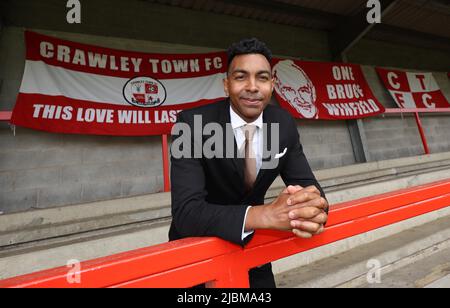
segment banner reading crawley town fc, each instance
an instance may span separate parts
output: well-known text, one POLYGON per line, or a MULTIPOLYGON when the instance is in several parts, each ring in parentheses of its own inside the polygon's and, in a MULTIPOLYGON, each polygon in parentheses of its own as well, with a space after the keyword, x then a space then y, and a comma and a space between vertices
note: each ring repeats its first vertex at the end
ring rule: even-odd
POLYGON ((450 106, 431 73, 419 73, 405 72, 397 70, 391 70, 380 68, 376 68, 377 71, 381 80, 390 93, 399 108, 450 108, 450 106))
POLYGON ((295 117, 309 119, 351 119, 362 118, 384 113, 385 109, 377 100, 373 94, 367 82, 359 65, 343 63, 332 63, 297 61, 282 59, 275 59, 273 67, 273 73, 275 81, 275 90, 277 98, 281 106, 289 111, 295 117))
POLYGON ((169 133, 179 111, 214 102, 224 98, 223 81, 226 71, 226 56, 225 52, 202 54, 154 54, 120 51, 61 40, 31 32, 25 32, 27 50, 25 70, 20 91, 12 117, 12 124, 54 132, 88 134, 121 135, 157 135, 169 133))

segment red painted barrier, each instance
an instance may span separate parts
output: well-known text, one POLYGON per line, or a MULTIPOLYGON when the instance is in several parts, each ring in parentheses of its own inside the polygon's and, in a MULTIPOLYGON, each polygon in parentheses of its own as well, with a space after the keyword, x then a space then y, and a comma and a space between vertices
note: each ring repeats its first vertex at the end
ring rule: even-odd
POLYGON ((9 121, 11 120, 12 112, 10 111, 0 111, 0 121, 9 121))
POLYGON ((80 283, 69 283, 68 274, 73 274, 69 268, 62 267, 0 281, 0 288, 11 287, 17 288, 28 287, 46 288, 51 287, 69 288, 114 287, 189 287, 206 282, 209 287, 249 287, 248 270, 254 267, 315 248, 430 212, 450 206, 450 179, 442 181, 343 203, 336 205, 331 208, 326 231, 322 234, 311 239, 299 239, 289 232, 258 230, 250 244, 243 248, 216 238, 190 238, 84 262, 80 266, 80 283))
POLYGON ((166 135, 162 135, 162 154, 163 168, 164 188, 164 192, 170 192, 170 183, 169 154, 168 136, 166 135))

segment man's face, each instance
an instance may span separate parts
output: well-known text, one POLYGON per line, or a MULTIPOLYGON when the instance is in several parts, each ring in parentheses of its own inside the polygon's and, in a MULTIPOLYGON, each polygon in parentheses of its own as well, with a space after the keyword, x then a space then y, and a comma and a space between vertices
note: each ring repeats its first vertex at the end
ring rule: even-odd
POLYGON ((227 77, 224 81, 224 90, 229 96, 233 110, 245 120, 249 123, 255 121, 263 111, 271 99, 274 84, 271 72, 271 67, 269 62, 263 55, 257 54, 249 54, 245 55, 239 55, 234 58, 230 64, 227 77))

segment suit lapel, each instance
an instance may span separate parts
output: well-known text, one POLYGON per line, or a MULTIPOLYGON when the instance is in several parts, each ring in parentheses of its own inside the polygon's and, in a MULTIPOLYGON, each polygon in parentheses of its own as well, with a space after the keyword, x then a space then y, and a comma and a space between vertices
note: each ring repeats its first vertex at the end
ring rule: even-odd
POLYGON ((231 127, 231 121, 229 107, 230 109, 230 103, 228 99, 222 104, 220 112, 220 124, 222 125, 224 133, 223 148, 225 150, 224 155, 226 155, 227 151, 231 151, 227 147, 226 141, 228 136, 232 137, 233 141, 233 158, 227 159, 225 160, 230 163, 230 167, 234 169, 239 176, 243 185, 244 182, 244 159, 238 157, 238 148, 234 134, 234 133, 231 127), (226 124, 229 124, 228 128, 226 124))
MULTIPOLYGON (((270 117, 270 113, 268 112, 264 112, 263 115, 263 128, 265 123, 268 131, 264 131, 264 127, 263 130, 263 144, 262 163, 264 164, 265 161, 270 161, 271 157, 265 158, 264 157, 264 149, 271 149, 272 139, 271 141, 270 126, 270 122, 271 124, 270 117)), ((266 169, 261 168, 258 174, 253 187, 257 187, 257 186, 263 177, 266 171, 266 169)), ((266 110, 268 109, 267 107, 266 110)))

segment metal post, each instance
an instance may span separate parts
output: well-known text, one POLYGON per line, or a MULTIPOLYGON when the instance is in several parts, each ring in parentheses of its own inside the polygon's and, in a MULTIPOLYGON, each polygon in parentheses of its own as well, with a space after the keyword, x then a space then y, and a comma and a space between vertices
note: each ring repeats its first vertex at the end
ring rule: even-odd
MULTIPOLYGON (((349 133, 352 145, 354 155, 356 163, 364 163, 370 161, 370 156, 365 133, 363 122, 360 118, 355 120, 346 120, 347 126, 349 133)), ((340 60, 345 63, 349 62, 348 61, 346 53, 340 53, 340 60)))
POLYGON ((163 166, 164 186, 164 192, 169 192, 170 190, 170 182, 169 161, 169 157, 168 142, 168 138, 167 134, 163 134, 165 135, 162 135, 162 154, 163 166))
POLYGON ((349 132, 353 150, 354 155, 356 163, 364 163, 370 161, 370 156, 367 144, 367 140, 365 134, 363 122, 360 118, 355 120, 346 120, 347 125, 349 132))
POLYGON ((430 154, 430 151, 427 142, 426 136, 423 129, 423 126, 420 119, 419 114, 418 112, 413 113, 415 114, 416 123, 420 134, 424 149, 426 155, 430 154))

